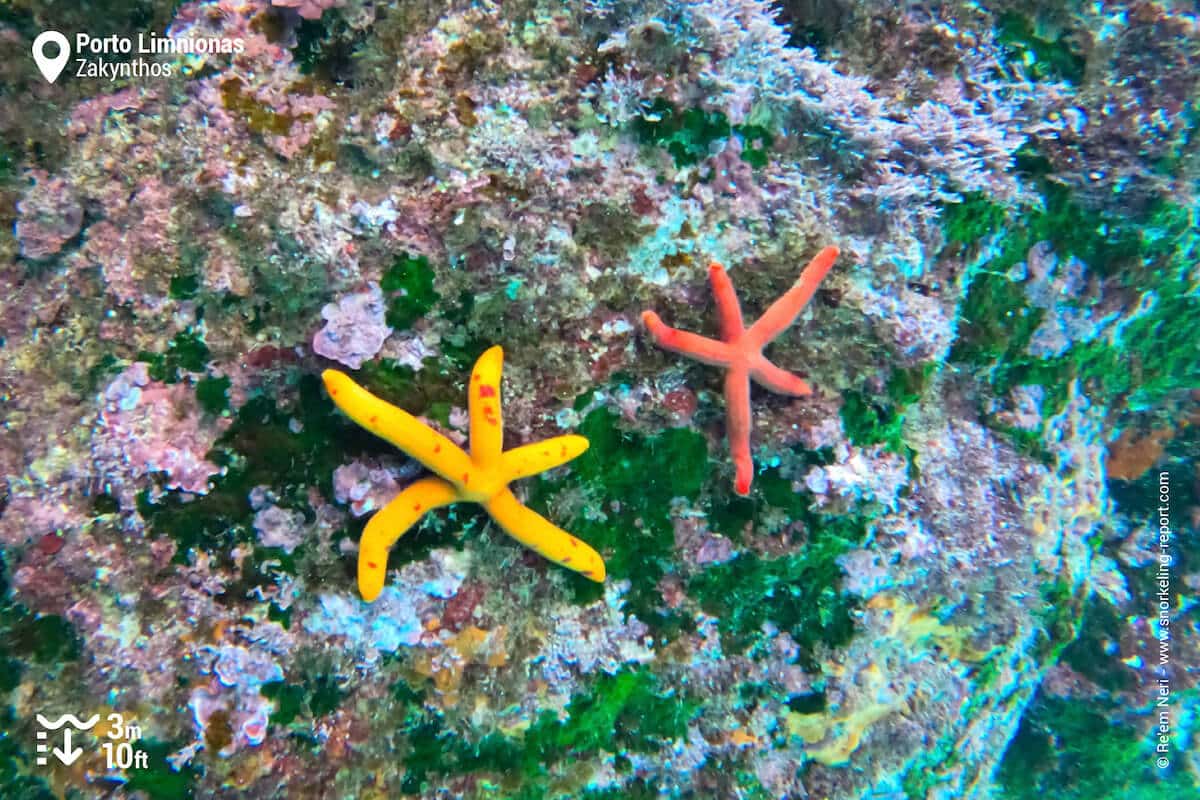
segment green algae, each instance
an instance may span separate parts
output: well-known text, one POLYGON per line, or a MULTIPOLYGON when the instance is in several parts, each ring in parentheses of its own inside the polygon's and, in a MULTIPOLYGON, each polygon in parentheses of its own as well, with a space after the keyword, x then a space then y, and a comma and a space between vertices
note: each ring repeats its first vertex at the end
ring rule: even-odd
POLYGON ((953 737, 942 737, 932 749, 920 753, 901 778, 901 787, 907 800, 925 800, 936 787, 949 782, 949 778, 944 773, 956 760, 956 743, 953 737))
MULTIPOLYGON (((674 533, 671 518, 672 501, 676 498, 696 498, 710 472, 706 437, 690 429, 673 428, 652 437, 619 428, 617 414, 601 407, 588 414, 575 432, 589 439, 590 449, 572 462, 569 476, 557 479, 539 478, 532 488, 529 505, 545 515, 554 496, 582 488, 590 499, 587 505, 601 514, 585 514, 581 508, 574 519, 555 521, 604 555, 609 575, 615 580, 630 579, 632 586, 626 598, 626 607, 649 625, 666 622, 668 616, 658 609, 662 602, 656 585, 674 561, 674 533)), ((591 602, 600 596, 600 585, 572 573, 572 582, 577 602, 591 602)))
POLYGON ((786 705, 791 712, 802 714, 817 714, 825 712, 828 707, 825 691, 817 691, 803 694, 789 696, 786 705))
POLYGON ((229 400, 228 391, 231 385, 231 380, 225 376, 219 377, 207 377, 198 381, 196 385, 196 394, 199 405, 206 412, 215 416, 220 416, 229 410, 229 400))
POLYGON ((0 553, 0 664, 15 667, 16 672, 6 671, 0 679, 0 690, 11 690, 19 680, 22 661, 32 661, 43 666, 52 667, 77 660, 80 656, 82 643, 73 626, 63 617, 53 614, 34 614, 23 604, 9 599, 6 562, 0 553))
POLYGON ((7 651, 46 666, 53 666, 77 660, 81 654, 82 642, 74 628, 67 620, 58 615, 31 614, 19 604, 13 604, 3 612, 7 618, 0 629, 0 652, 7 651))
POLYGON ((137 360, 148 364, 148 373, 151 379, 171 384, 176 383, 183 379, 183 372, 204 373, 211 355, 201 333, 194 328, 190 327, 179 333, 169 341, 164 352, 160 353, 142 351, 137 354, 137 360))
POLYGON ((578 792, 552 788, 546 766, 569 758, 576 759, 619 748, 620 753, 638 752, 655 753, 666 742, 687 737, 687 725, 699 710, 700 700, 667 690, 648 667, 638 666, 599 676, 589 688, 573 696, 562 720, 552 711, 543 711, 519 739, 493 732, 473 742, 448 732, 434 712, 422 707, 423 694, 402 683, 394 696, 409 709, 402 728, 409 746, 404 759, 406 774, 401 791, 417 793, 436 776, 470 773, 488 773, 501 777, 507 797, 578 796, 578 792))
MULTIPOLYGON (((18 687, 27 663, 32 662, 51 669, 79 659, 82 640, 68 621, 58 615, 35 615, 21 603, 10 600, 5 557, 0 552, 0 694, 6 695, 18 687)), ((48 800, 55 797, 41 778, 27 774, 31 770, 33 758, 20 743, 33 740, 31 736, 14 735, 20 729, 11 704, 5 702, 0 708, 0 786, 4 787, 4 797, 16 800, 48 800)), ((80 796, 73 792, 68 796, 80 796)))
POLYGON ((85 385, 89 394, 97 391, 100 385, 121 372, 126 366, 124 362, 111 353, 104 353, 88 369, 85 385))
POLYGON ((350 373, 356 382, 377 396, 416 415, 422 415, 431 404, 444 396, 448 397, 453 387, 440 385, 432 392, 428 373, 423 370, 419 378, 416 371, 410 367, 387 359, 376 359, 367 362, 358 370, 350 373))
POLYGON ((308 705, 314 717, 320 717, 328 715, 336 711, 346 694, 345 690, 342 689, 336 676, 324 674, 311 678, 308 683, 308 705))
POLYGON ((302 686, 279 681, 274 681, 263 684, 260 689, 261 695, 273 702, 274 708, 269 719, 271 725, 289 726, 302 712, 306 693, 302 686))
POLYGON ((631 123, 633 133, 641 143, 665 149, 672 157, 677 168, 694 165, 712 156, 715 144, 736 134, 744 141, 740 158, 756 169, 766 166, 774 136, 766 127, 758 124, 732 125, 724 113, 693 108, 681 110, 665 99, 658 97, 645 113, 631 123))
POLYGON ((661 147, 671 154, 677 167, 695 164, 709 156, 711 146, 717 141, 728 138, 733 131, 725 114, 718 112, 708 112, 694 108, 679 111, 668 101, 660 98, 655 101, 646 114, 635 119, 632 124, 636 136, 644 143, 661 147))
MULTIPOLYGON (((1155 769, 1153 743, 1130 723, 1121 721, 1121 707, 1113 701, 1058 698, 1038 695, 1026 713, 1000 764, 997 775, 1007 800, 1034 800, 1048 796, 1070 800, 1090 800, 1102 797, 1121 797, 1127 800, 1151 800, 1162 797, 1184 797, 1194 791, 1186 770, 1163 771, 1155 769)), ((1168 754, 1172 763, 1180 763, 1181 753, 1168 754)))
POLYGON ((274 725, 289 726, 305 712, 315 719, 335 712, 347 695, 336 676, 328 674, 320 674, 309 678, 305 684, 293 684, 282 681, 274 681, 263 684, 260 690, 262 696, 272 701, 275 707, 270 717, 270 722, 274 725))
POLYGON ((996 39, 1007 51, 1007 57, 1011 62, 1023 64, 1029 78, 1035 81, 1065 81, 1078 85, 1084 77, 1087 61, 1078 37, 1057 28, 1039 29, 1036 20, 1016 11, 1010 11, 1000 15, 996 24, 996 39))
POLYGON ((12 150, 6 142, 0 141, 0 186, 9 182, 16 178, 16 167, 17 159, 14 158, 12 150))
POLYGON ((793 492, 790 481, 779 476, 777 470, 769 470, 756 478, 758 496, 763 504, 785 512, 789 520, 804 522, 808 537, 800 551, 771 559, 745 551, 728 562, 707 568, 688 581, 687 592, 705 612, 716 617, 725 652, 745 652, 763 638, 762 626, 768 622, 789 633, 800 646, 802 663, 815 667, 814 653, 819 645, 834 647, 847 643, 855 632, 852 615, 858 601, 840 591, 843 572, 836 559, 865 539, 867 520, 853 516, 826 517, 810 511, 804 495, 793 492))
POLYGON ((977 199, 946 211, 947 239, 961 246, 968 236, 987 234, 996 237, 995 253, 973 277, 959 312, 958 337, 950 353, 950 361, 987 369, 987 379, 998 397, 1023 384, 1044 386, 1043 416, 1059 413, 1065 405, 1071 383, 1080 380, 1090 398, 1116 409, 1149 404, 1182 387, 1194 386, 1200 379, 1200 344, 1193 337, 1160 335, 1163 330, 1190 330, 1200 325, 1200 299, 1188 281, 1190 267, 1200 250, 1193 211, 1162 203, 1141 220, 1116 219, 1081 209, 1064 189, 1048 183, 1043 186, 1043 207, 1000 223, 996 207, 977 199), (1040 241, 1049 241, 1060 261, 1074 255, 1084 262, 1092 275, 1154 302, 1124 324, 1115 340, 1106 333, 1090 341, 1078 341, 1058 356, 1040 357, 1026 351, 1046 312, 1031 305, 1021 284, 1009 277, 1009 269, 1025 259, 1030 248, 1040 241))
MULTIPOLYGON (((795 492, 791 482, 774 469, 764 470, 756 479, 751 498, 733 497, 726 488, 705 497, 705 485, 712 479, 706 438, 689 429, 669 429, 653 437, 620 429, 615 413, 602 408, 591 411, 576 431, 590 440, 590 450, 572 463, 569 475, 554 479, 540 478, 531 491, 530 505, 545 514, 557 500, 582 490, 590 508, 603 510, 603 519, 579 513, 574 519, 556 521, 603 553, 611 578, 631 580, 624 606, 666 640, 692 625, 691 619, 663 609, 658 582, 675 569, 676 554, 671 506, 678 497, 701 504, 712 529, 738 543, 754 521, 769 513, 803 523, 810 537, 800 552, 773 559, 746 552, 723 564, 708 567, 687 581, 687 594, 718 619, 723 645, 730 652, 744 652, 760 638, 763 624, 769 621, 790 632, 808 657, 820 643, 833 646, 847 642, 854 632, 851 614, 856 602, 839 591, 843 572, 835 560, 863 540, 868 519, 857 516, 830 517, 812 512, 806 495, 795 492)), ((572 576, 577 602, 591 602, 600 595, 597 584, 572 576)), ((829 454, 813 453, 806 456, 813 463, 822 463, 829 454)))
POLYGON ((942 226, 948 244, 963 246, 975 246, 986 240, 1002 228, 1008 218, 1007 208, 988 199, 987 195, 979 192, 964 192, 959 202, 946 204, 942 211, 942 226))
MULTIPOLYGON (((663 795, 659 790, 646 784, 645 780, 635 779, 626 785, 604 789, 588 789, 579 795, 580 800, 655 800, 663 795)), ((532 800, 540 800, 539 797, 532 800)))
POLYGON ((734 126, 734 130, 740 135, 744 143, 740 158, 754 168, 759 169, 763 168, 768 164, 770 148, 774 141, 774 136, 765 126, 752 124, 734 126))
POLYGON ((47 785, 41 777, 28 774, 33 766, 33 758, 20 745, 23 739, 32 740, 32 736, 23 737, 19 735, 19 724, 10 704, 6 703, 0 706, 0 786, 3 786, 6 800, 57 800, 57 796, 47 785))
POLYGON ((273 601, 268 605, 267 620, 278 623, 285 629, 290 629, 294 608, 289 606, 288 608, 282 608, 273 601))
POLYGON ((387 297, 386 321, 389 326, 399 330, 410 328, 412 324, 432 310, 440 298, 434 287, 434 273, 426 257, 401 254, 382 276, 380 287, 387 297))
POLYGON ((932 362, 908 368, 895 368, 889 378, 884 396, 876 398, 858 390, 843 391, 843 402, 840 413, 846 435, 852 444, 862 447, 881 443, 889 451, 905 455, 911 450, 903 442, 902 434, 906 409, 920 399, 936 367, 932 362))
POLYGON ((717 617, 724 650, 733 653, 745 652, 762 636, 763 624, 770 622, 793 636, 800 643, 808 666, 814 666, 813 653, 819 642, 836 648, 852 639, 854 627, 850 613, 856 602, 838 591, 842 573, 835 559, 847 549, 845 540, 809 544, 804 554, 795 554, 776 559, 766 559, 750 554, 741 554, 729 562, 709 568, 688 583, 688 595, 698 601, 705 612, 717 617))
POLYGON ((136 746, 147 753, 149 767, 129 770, 127 774, 128 780, 125 787, 128 792, 141 792, 150 800, 188 800, 193 797, 193 785, 197 775, 196 770, 189 765, 180 770, 175 770, 167 760, 169 756, 181 749, 183 745, 166 742, 151 738, 143 738, 138 741, 136 746))
POLYGON ((1050 665, 1057 662, 1064 651, 1078 636, 1083 618, 1089 586, 1083 585, 1074 588, 1061 577, 1041 584, 1038 590, 1043 604, 1034 614, 1040 625, 1037 640, 1031 652, 1034 657, 1041 665, 1050 665))
POLYGON ((558 760, 568 755, 577 756, 611 748, 615 744, 630 752, 656 752, 662 742, 686 737, 688 723, 698 711, 699 703, 696 699, 678 696, 671 690, 664 693, 659 680, 648 667, 625 668, 614 675, 601 675, 587 692, 574 696, 566 708, 566 720, 560 721, 554 712, 544 711, 525 734, 523 758, 526 772, 538 769, 541 762, 558 760))
MULTIPOLYGON (((339 10, 335 8, 326 9, 319 20, 302 19, 289 32, 294 44, 290 49, 301 74, 329 83, 344 83, 354 75, 357 52, 366 38, 366 33, 350 34, 350 27, 339 10)), ((288 39, 288 31, 282 30, 280 40, 288 39)))
POLYGON ((1072 642, 1064 648, 1060 656, 1061 661, 1106 691, 1112 693, 1134 690, 1136 683, 1136 677, 1133 671, 1117 658, 1106 652, 1106 648, 1113 640, 1118 640, 1125 621, 1121 614, 1108 602, 1093 594, 1083 611, 1078 634, 1072 642))
MULTIPOLYGON (((249 329, 252 334, 275 328, 289 332, 298 320, 318 319, 320 310, 328 300, 329 277, 324 262, 317 258, 298 240, 285 234, 278 234, 269 249, 263 242, 253 241, 247 236, 235 236, 243 240, 239 249, 241 265, 248 274, 256 292, 252 301, 239 302, 237 306, 250 321, 249 329)), ((307 328, 303 333, 289 333, 278 338, 285 341, 290 335, 300 339, 312 334, 307 328)))
POLYGON ((200 289, 200 278, 198 274, 194 273, 186 273, 172 277, 169 284, 169 297, 178 300, 185 300, 194 298, 198 293, 200 289))
MULTIPOLYGON (((191 549, 227 556, 235 544, 254 541, 253 512, 249 502, 250 490, 263 485, 277 493, 280 505, 304 511, 308 508, 307 487, 317 486, 325 496, 332 497, 332 476, 347 452, 356 453, 387 446, 338 415, 316 376, 306 374, 297 381, 295 402, 285 405, 263 394, 252 398, 239 409, 231 426, 217 441, 207 457, 226 472, 214 478, 209 493, 194 498, 177 491, 166 491, 155 498, 148 489, 138 494, 138 509, 152 532, 173 537, 178 547, 174 560, 185 564, 191 549)), ((277 557, 279 553, 259 553, 263 559, 277 557)))

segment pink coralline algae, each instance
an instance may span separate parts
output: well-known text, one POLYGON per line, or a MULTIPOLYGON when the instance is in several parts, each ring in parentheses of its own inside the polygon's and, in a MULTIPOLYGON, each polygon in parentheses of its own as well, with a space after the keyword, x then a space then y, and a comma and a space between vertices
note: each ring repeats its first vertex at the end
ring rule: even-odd
POLYGON ((320 19, 325 11, 338 6, 342 4, 341 0, 271 0, 271 5, 278 8, 284 8, 295 9, 299 15, 305 19, 312 20, 320 19))
POLYGON ((111 112, 138 109, 146 100, 154 97, 155 93, 142 88, 134 88, 130 87, 111 94, 100 94, 79 103, 72 112, 67 131, 73 135, 78 136, 99 130, 103 122, 111 112))
POLYGON ((260 648, 252 648, 236 645, 223 645, 217 649, 210 670, 214 678, 208 685, 195 688, 189 702, 200 738, 206 740, 229 740, 219 751, 221 756, 229 756, 242 747, 260 745, 266 737, 270 713, 273 709, 271 702, 261 696, 259 689, 263 684, 282 680, 283 672, 271 654, 260 648), (229 729, 208 734, 210 723, 219 719, 221 727, 229 729))
POLYGON ((385 305, 383 295, 378 285, 372 283, 368 291, 342 297, 336 304, 326 304, 321 313, 326 325, 313 337, 313 349, 317 354, 339 362, 353 369, 359 369, 365 361, 375 357, 392 331, 385 321, 385 305))
POLYGON ((816 496, 815 505, 819 507, 836 500, 861 499, 876 502, 888 508, 895 508, 900 490, 908 483, 906 459, 877 446, 862 448, 843 444, 835 448, 836 463, 812 467, 804 478, 805 486, 816 496))
MULTIPOLYGON (((1099 285, 1095 276, 1089 273, 1088 266, 1075 256, 1059 260, 1050 242, 1039 242, 1029 249, 1026 262, 1016 265, 1009 274, 1012 279, 1022 281, 1022 287, 1031 304, 1044 312, 1041 323, 1031 336, 1028 346, 1029 353, 1041 358, 1057 356, 1076 344, 1089 342, 1106 333, 1119 335, 1120 325, 1114 326, 1120 317, 1119 308, 1110 303, 1108 307, 1099 302, 1099 285)), ((1154 293, 1148 291, 1141 300, 1144 308, 1156 301, 1154 293)))
POLYGON ((1018 429, 1028 431, 1037 431, 1041 429, 1044 421, 1041 408, 1045 398, 1045 390, 1039 385, 1020 385, 1013 388, 1009 395, 1007 408, 997 411, 996 418, 1003 424, 1018 429))
POLYGON ((421 466, 411 461, 398 471, 358 461, 336 468, 333 477, 334 498, 340 503, 347 504, 355 517, 360 517, 382 507, 392 500, 402 488, 401 481, 407 481, 419 474, 421 466))
POLYGON ((301 542, 304 535, 304 515, 297 511, 292 511, 272 505, 257 511, 254 520, 254 526, 259 536, 259 540, 264 547, 280 547, 287 553, 292 553, 301 542))
POLYGON ((0 543, 8 546, 25 543, 33 537, 44 535, 51 535, 56 531, 64 531, 83 526, 87 517, 62 503, 47 502, 38 497, 16 495, 10 499, 5 515, 0 518, 0 543))
POLYGON ((438 617, 446 606, 446 601, 457 593, 465 578, 468 564, 464 555, 453 551, 435 550, 428 561, 408 564, 400 572, 399 580, 385 587, 377 600, 369 606, 345 593, 323 593, 317 599, 317 606, 303 618, 303 627, 315 640, 336 637, 341 640, 337 646, 358 653, 367 661, 374 662, 383 653, 392 653, 403 647, 430 647, 439 641, 438 635, 426 629, 424 621, 438 617))
POLYGON ((709 530, 707 522, 703 515, 680 509, 673 514, 674 539, 676 549, 685 563, 700 566, 727 562, 737 554, 731 540, 721 534, 709 530))
POLYGON ((183 383, 170 385, 150 380, 146 364, 138 362, 131 366, 113 380, 105 390, 94 436, 93 457, 104 473, 113 476, 126 476, 132 482, 149 473, 157 472, 166 474, 166 487, 199 494, 207 493, 210 479, 221 472, 221 468, 206 459, 207 453, 229 420, 202 421, 192 388, 183 383))
POLYGON ((859 306, 878 331, 879 338, 893 345, 899 365, 907 367, 922 363, 943 359, 949 350, 955 334, 952 315, 943 302, 905 287, 883 290, 863 284, 852 284, 846 295, 847 301, 859 306))
POLYGON ((153 177, 141 181, 137 189, 131 193, 123 183, 115 181, 105 188, 104 199, 107 218, 89 227, 86 241, 81 253, 85 263, 99 265, 109 290, 122 302, 148 306, 157 305, 155 298, 147 295, 147 289, 159 295, 166 295, 166 281, 155 278, 152 263, 172 263, 177 253, 176 241, 171 235, 172 213, 175 203, 173 191, 163 179, 153 177))
POLYGON ((61 177, 50 178, 44 171, 34 170, 29 174, 34 182, 23 198, 17 203, 18 217, 15 227, 15 233, 19 243, 21 255, 30 259, 46 259, 60 252, 64 245, 79 233, 83 220, 83 209, 72 191, 68 182, 61 177))
POLYGON ((612 674, 628 663, 647 663, 654 659, 653 640, 646 625, 635 616, 622 611, 622 597, 630 588, 629 581, 617 581, 606 584, 604 598, 584 607, 572 606, 560 610, 554 616, 553 629, 547 633, 541 652, 530 661, 540 665, 540 671, 548 683, 562 690, 572 685, 574 673, 585 675, 600 670, 612 674))

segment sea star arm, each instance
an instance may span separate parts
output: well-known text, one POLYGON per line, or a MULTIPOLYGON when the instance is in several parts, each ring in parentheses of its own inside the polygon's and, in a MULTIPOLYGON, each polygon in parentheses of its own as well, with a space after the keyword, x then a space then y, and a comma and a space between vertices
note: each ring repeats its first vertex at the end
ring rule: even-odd
POLYGON ((726 271, 720 264, 714 263, 709 266, 710 281, 717 306, 721 336, 725 342, 733 342, 744 333, 744 324, 740 304, 736 292, 726 271))
POLYGON ((454 502, 457 498, 456 488, 438 477, 428 476, 411 484, 380 510, 369 520, 360 539, 358 563, 358 584, 360 593, 365 601, 372 602, 378 597, 385 583, 388 552, 398 539, 406 533, 419 518, 429 510, 454 502))
POLYGON ((579 573, 596 582, 603 582, 606 575, 605 565, 600 555, 590 546, 554 525, 532 510, 522 505, 509 489, 505 488, 485 503, 485 507, 494 520, 512 537, 525 546, 553 562, 579 573))
POLYGON ((747 331, 747 336, 751 344, 760 349, 775 338, 792 323, 812 297, 817 287, 831 268, 838 257, 839 249, 833 246, 829 246, 820 251, 803 270, 799 278, 791 288, 768 308, 763 314, 747 331))
POLYGON ((391 443, 434 472, 454 483, 471 470, 472 464, 466 453, 449 439, 405 411, 377 397, 357 384, 348 375, 336 370, 325 370, 322 377, 329 394, 337 406, 360 426, 391 443))
POLYGON ((489 466, 500 458, 503 437, 502 412, 499 391, 503 359, 503 350, 499 345, 491 347, 479 357, 473 369, 468 392, 470 452, 472 460, 479 466, 489 466))
POLYGON ((756 382, 776 393, 798 397, 812 394, 812 389, 809 383, 803 379, 771 363, 765 358, 759 358, 751 370, 751 375, 756 382))
POLYGON ((589 443, 586 438, 576 435, 565 435, 517 447, 503 453, 501 469, 507 482, 534 475, 561 465, 575 458, 587 450, 589 443))
POLYGON ((753 475, 753 466, 750 443, 751 417, 749 375, 739 370, 729 370, 725 376, 726 421, 727 435, 730 445, 731 455, 735 465, 735 492, 743 496, 748 495, 753 475))
POLYGON ((680 354, 686 355, 707 364, 717 366, 727 366, 730 362, 728 347, 725 343, 667 326, 654 311, 645 311, 642 316, 643 322, 657 343, 664 348, 680 354))

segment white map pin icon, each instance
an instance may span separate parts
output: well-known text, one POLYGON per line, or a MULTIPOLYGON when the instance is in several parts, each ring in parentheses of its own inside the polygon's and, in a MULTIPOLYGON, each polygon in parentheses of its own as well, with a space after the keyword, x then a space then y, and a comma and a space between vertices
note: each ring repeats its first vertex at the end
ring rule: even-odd
POLYGON ((47 30, 38 35, 33 43, 32 50, 36 65, 48 82, 53 83, 61 73, 70 58, 70 49, 69 42, 66 36, 59 32, 51 30, 47 30), (49 57, 45 54, 46 46, 51 43, 57 44, 58 50, 57 56, 49 57))

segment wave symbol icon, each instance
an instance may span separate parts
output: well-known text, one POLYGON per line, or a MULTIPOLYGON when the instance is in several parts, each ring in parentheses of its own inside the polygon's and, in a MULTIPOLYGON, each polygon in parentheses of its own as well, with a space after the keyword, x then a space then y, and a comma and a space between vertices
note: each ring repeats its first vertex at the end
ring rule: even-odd
POLYGON ((99 715, 93 715, 86 723, 80 720, 72 714, 64 714, 56 720, 52 722, 39 713, 37 717, 38 724, 49 730, 55 730, 63 726, 65 723, 70 722, 73 727, 80 730, 90 730, 100 719, 99 715))

